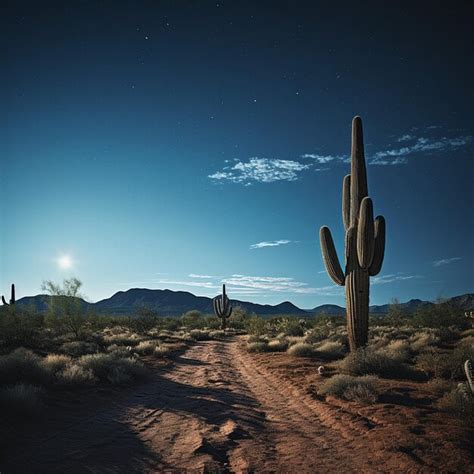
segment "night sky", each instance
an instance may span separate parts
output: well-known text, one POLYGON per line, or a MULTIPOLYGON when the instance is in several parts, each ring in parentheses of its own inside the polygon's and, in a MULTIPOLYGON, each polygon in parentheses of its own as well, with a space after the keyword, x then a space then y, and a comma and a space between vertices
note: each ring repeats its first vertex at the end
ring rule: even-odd
POLYGON ((330 225, 341 258, 343 254, 341 191, 343 176, 349 172, 350 126, 353 115, 360 115, 364 123, 369 189, 376 214, 383 214, 387 222, 386 260, 379 276, 372 279, 371 304, 382 304, 397 296, 400 300, 447 297, 474 291, 473 178, 473 42, 471 2, 444 2, 442 9, 433 2, 362 2, 363 8, 343 2, 78 1, 56 2, 2 2, 1 12, 2 69, 0 95, 3 111, 0 132, 1 293, 15 281, 18 297, 39 293, 43 279, 58 281, 73 275, 84 281, 84 293, 92 302, 131 287, 183 289, 206 297, 215 295, 222 281, 227 281, 229 297, 272 304, 287 300, 307 309, 325 303, 344 304, 343 289, 335 286, 323 270, 318 234, 321 225, 330 225))

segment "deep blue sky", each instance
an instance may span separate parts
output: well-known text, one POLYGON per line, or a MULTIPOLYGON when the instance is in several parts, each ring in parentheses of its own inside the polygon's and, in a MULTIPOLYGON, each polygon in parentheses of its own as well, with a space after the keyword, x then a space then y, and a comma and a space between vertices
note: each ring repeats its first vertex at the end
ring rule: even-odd
POLYGON ((364 121, 369 187, 376 214, 383 214, 387 221, 386 259, 380 275, 372 280, 371 303, 382 304, 394 297, 431 299, 474 291, 473 206, 473 39, 469 2, 450 2, 441 8, 427 2, 365 2, 362 9, 343 2, 170 2, 79 1, 75 2, 7 2, 1 12, 2 68, 0 97, 4 112, 1 129, 1 292, 7 292, 10 282, 16 282, 19 296, 39 293, 42 280, 76 276, 84 282, 84 294, 94 301, 131 287, 183 289, 201 295, 213 296, 224 279, 231 297, 271 304, 287 300, 306 308, 325 303, 344 304, 342 289, 334 287, 322 267, 317 230, 324 224, 330 225, 342 258, 341 188, 343 175, 349 172, 350 121, 358 113, 364 121), (72 269, 59 269, 57 259, 65 255, 72 259, 72 269))

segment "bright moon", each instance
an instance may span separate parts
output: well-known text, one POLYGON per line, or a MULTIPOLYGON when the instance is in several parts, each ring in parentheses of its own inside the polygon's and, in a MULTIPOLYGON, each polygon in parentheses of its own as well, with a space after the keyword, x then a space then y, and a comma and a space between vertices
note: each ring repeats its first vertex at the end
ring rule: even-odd
POLYGON ((65 256, 61 256, 57 261, 58 265, 61 269, 68 269, 72 267, 73 263, 73 261, 71 257, 67 255, 63 255, 65 256))

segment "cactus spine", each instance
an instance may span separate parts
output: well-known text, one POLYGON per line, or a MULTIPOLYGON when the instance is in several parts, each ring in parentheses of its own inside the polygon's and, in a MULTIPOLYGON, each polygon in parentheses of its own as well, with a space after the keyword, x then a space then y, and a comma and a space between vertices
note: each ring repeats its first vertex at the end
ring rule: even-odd
POLYGON ((230 301, 226 294, 225 288, 225 284, 223 284, 222 295, 218 296, 213 299, 213 303, 214 311, 217 317, 221 319, 221 329, 225 330, 227 326, 227 319, 229 319, 232 313, 232 306, 230 305, 230 301))
POLYGON ((3 294, 1 298, 4 305, 15 305, 16 300, 15 299, 15 286, 13 283, 11 286, 11 297, 9 303, 7 303, 3 294))
POLYGON ((342 214, 345 231, 345 270, 343 271, 338 258, 331 233, 328 227, 324 226, 320 229, 320 241, 323 259, 328 274, 337 285, 345 286, 347 323, 349 342, 351 351, 363 346, 367 343, 368 335, 369 287, 369 277, 378 274, 382 266, 385 246, 385 221, 383 216, 377 216, 374 222, 372 200, 368 196, 368 191, 361 117, 355 116, 352 122, 351 174, 344 177, 343 181, 342 202, 342 214))

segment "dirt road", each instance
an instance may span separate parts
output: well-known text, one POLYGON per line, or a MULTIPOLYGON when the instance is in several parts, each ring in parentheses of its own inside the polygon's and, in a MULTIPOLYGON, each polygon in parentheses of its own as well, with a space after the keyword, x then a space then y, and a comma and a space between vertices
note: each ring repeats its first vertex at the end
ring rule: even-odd
POLYGON ((432 472, 430 466, 404 450, 395 450, 375 433, 381 427, 379 421, 314 398, 300 390, 298 386, 283 380, 243 349, 241 339, 201 342, 191 347, 169 367, 156 370, 151 380, 125 393, 116 392, 110 399, 97 398, 94 410, 81 404, 74 408, 73 401, 59 401, 53 415, 44 421, 43 429, 33 430, 10 450, 0 465, 2 474, 13 472, 89 472, 93 473, 118 472, 291 472, 295 473, 356 472, 432 472), (65 421, 66 410, 70 415, 65 421))

